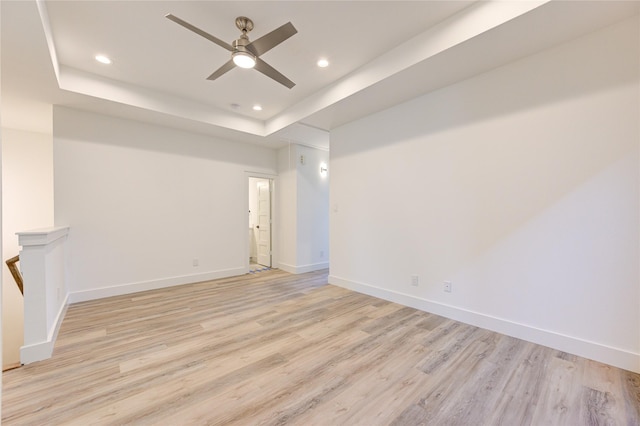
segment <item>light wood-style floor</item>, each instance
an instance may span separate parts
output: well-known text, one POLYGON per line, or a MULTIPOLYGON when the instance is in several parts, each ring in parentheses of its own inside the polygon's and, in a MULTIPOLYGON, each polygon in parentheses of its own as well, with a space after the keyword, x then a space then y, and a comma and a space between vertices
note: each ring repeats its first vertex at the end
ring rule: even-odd
POLYGON ((4 425, 119 424, 195 425, 200 424, 287 425, 640 425, 640 375, 326 284, 326 270, 297 276, 274 270, 261 273, 71 305, 62 326, 52 359, 4 373, 2 420, 4 425))

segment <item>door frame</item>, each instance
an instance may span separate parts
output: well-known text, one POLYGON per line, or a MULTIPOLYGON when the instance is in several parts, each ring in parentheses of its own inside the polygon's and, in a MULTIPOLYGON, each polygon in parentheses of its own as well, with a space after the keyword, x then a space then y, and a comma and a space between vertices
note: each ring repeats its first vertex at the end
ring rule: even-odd
POLYGON ((277 208, 275 203, 277 187, 276 182, 277 175, 259 172, 253 172, 245 171, 245 187, 244 208, 241 216, 246 220, 241 221, 243 225, 244 247, 244 264, 245 272, 248 273, 250 269, 250 265, 249 261, 250 253, 249 230, 247 217, 249 210, 249 184, 250 178, 264 179, 269 180, 270 190, 271 220, 271 267, 276 268, 278 264, 277 253, 278 242, 277 237, 277 208))

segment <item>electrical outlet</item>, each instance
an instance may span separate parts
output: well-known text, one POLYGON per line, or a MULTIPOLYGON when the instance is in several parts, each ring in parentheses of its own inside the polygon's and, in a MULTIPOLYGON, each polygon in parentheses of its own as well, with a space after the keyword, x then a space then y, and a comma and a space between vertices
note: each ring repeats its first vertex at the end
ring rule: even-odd
POLYGON ((419 284, 419 279, 418 275, 412 275, 411 278, 411 285, 414 286, 418 286, 419 284))
POLYGON ((199 260, 196 258, 194 258, 193 261, 193 266, 195 267, 199 266, 199 260))
POLYGON ((452 283, 449 281, 444 281, 444 284, 443 288, 444 292, 452 293, 452 283))
POLYGON ((320 253, 320 257, 323 258, 324 256, 324 251, 321 250, 320 253))

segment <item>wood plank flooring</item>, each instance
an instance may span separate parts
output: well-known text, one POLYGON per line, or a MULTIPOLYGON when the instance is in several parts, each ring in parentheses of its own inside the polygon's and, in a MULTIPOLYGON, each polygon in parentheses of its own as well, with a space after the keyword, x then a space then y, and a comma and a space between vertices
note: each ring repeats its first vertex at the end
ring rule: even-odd
POLYGON ((266 272, 70 305, 51 359, 3 373, 2 423, 6 425, 106 424, 179 425, 636 425, 640 424, 640 375, 330 285, 326 270, 297 276, 276 270, 266 272))

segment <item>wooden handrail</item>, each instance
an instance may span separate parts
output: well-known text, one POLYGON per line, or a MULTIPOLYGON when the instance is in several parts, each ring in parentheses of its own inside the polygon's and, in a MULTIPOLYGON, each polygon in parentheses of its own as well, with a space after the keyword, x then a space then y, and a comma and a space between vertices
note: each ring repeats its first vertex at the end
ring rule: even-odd
POLYGON ((16 264, 19 260, 19 254, 5 261, 21 293, 24 294, 23 289, 23 280, 20 272, 16 264))

